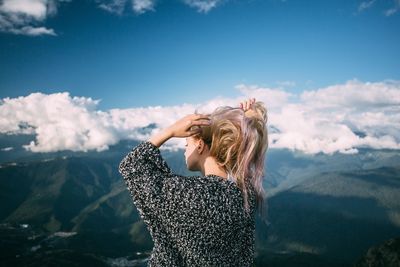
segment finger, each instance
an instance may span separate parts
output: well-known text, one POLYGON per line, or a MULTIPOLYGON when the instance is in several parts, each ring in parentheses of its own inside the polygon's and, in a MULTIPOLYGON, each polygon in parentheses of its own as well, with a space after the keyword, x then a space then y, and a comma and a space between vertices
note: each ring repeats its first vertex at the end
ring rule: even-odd
POLYGON ((210 119, 210 115, 206 114, 193 114, 195 115, 194 118, 196 120, 206 119, 210 119))
POLYGON ((212 123, 211 122, 208 118, 208 120, 203 120, 205 119, 201 120, 192 121, 192 126, 208 126, 212 123))
POLYGON ((243 100, 242 105, 243 110, 246 110, 246 101, 244 101, 243 100))
POLYGON ((201 133, 202 131, 202 129, 200 128, 196 129, 188 131, 187 132, 187 136, 190 136, 201 133))
POLYGON ((251 106, 250 102, 251 101, 246 101, 246 110, 250 109, 250 104, 251 106))
POLYGON ((255 102, 255 98, 253 98, 251 99, 250 108, 252 109, 254 106, 255 102))
MULTIPOLYGON (((188 119, 187 124, 185 128, 185 131, 190 131, 189 129, 195 126, 199 127, 202 126, 210 126, 211 123, 210 120, 206 120, 202 119, 204 120, 189 120, 188 119)), ((196 129, 192 129, 195 130, 196 130, 196 129)), ((198 129, 200 128, 196 128, 198 129)))
POLYGON ((245 112, 246 106, 245 102, 241 102, 240 104, 242 109, 243 109, 245 112))

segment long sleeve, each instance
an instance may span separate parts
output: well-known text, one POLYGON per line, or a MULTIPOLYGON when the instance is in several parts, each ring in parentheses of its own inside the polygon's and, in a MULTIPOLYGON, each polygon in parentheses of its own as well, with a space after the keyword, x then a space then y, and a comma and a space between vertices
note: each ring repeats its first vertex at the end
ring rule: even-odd
MULTIPOLYGON (((132 196, 133 201, 143 220, 147 225, 154 242, 154 247, 148 266, 154 267, 163 266, 191 266, 195 267, 216 266, 251 266, 254 253, 254 218, 245 213, 243 207, 243 200, 241 192, 234 182, 215 175, 197 176, 184 176, 173 174, 165 161, 161 156, 159 149, 147 140, 139 144, 122 160, 119 166, 119 171, 122 175, 132 196)), ((253 212, 255 206, 251 205, 253 212)))
POLYGON ((154 224, 155 221, 159 219, 158 214, 163 208, 164 200, 163 187, 166 180, 173 175, 169 167, 163 158, 161 157, 160 150, 149 141, 144 141, 139 144, 128 153, 121 162, 119 166, 119 171, 123 177, 130 192, 136 207, 147 224, 154 224))

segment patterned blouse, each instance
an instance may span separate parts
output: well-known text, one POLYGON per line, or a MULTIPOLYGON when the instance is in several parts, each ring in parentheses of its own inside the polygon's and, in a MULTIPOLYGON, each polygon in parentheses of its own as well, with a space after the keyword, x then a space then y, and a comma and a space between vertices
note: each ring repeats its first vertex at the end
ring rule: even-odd
POLYGON ((134 203, 141 217, 147 226, 153 240, 154 246, 148 263, 150 267, 161 266, 237 266, 244 267, 253 265, 253 261, 255 245, 255 196, 253 187, 249 188, 249 197, 250 213, 246 212, 243 205, 243 199, 241 191, 233 181, 216 175, 196 176, 183 176, 172 173, 166 162, 161 156, 159 148, 148 141, 144 141, 135 147, 120 163, 119 170, 123 177, 131 194, 134 203))

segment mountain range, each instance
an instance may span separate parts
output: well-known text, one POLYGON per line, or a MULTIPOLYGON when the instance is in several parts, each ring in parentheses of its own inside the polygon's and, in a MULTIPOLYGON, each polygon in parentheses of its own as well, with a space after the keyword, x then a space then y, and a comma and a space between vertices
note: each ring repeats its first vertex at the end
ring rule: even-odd
MULTIPOLYGON (((64 151, 53 153, 35 153, 26 151, 20 146, 27 143, 28 136, 12 136, 0 135, 0 146, 13 148, 0 150, 0 261, 5 266, 54 264, 58 266, 79 266, 84 265, 107 266, 145 266, 153 245, 150 236, 135 207, 118 170, 118 163, 139 141, 123 141, 102 152, 80 152, 64 151)), ((370 248, 392 238, 400 237, 400 152, 393 150, 382 150, 360 149, 357 154, 323 154, 309 155, 296 151, 270 149, 267 153, 264 186, 267 193, 267 218, 256 217, 256 251, 255 266, 353 266, 370 248)), ((183 175, 197 174, 186 169, 182 150, 174 151, 162 150, 162 154, 173 171, 183 175)))

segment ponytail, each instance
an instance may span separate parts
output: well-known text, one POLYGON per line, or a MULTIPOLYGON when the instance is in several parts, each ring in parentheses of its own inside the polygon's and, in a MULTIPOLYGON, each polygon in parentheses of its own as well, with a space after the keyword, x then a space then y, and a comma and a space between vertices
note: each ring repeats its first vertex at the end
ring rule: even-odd
POLYGON ((264 209, 265 192, 263 188, 264 166, 265 155, 268 147, 267 116, 267 110, 262 102, 256 102, 251 109, 245 112, 240 108, 234 108, 227 106, 217 108, 211 115, 211 125, 202 127, 202 131, 197 137, 203 139, 205 143, 210 146, 210 156, 214 157, 220 166, 223 167, 234 180, 243 193, 245 210, 249 211, 249 190, 253 190, 256 196, 256 203, 262 216, 264 215, 265 207, 264 209))

